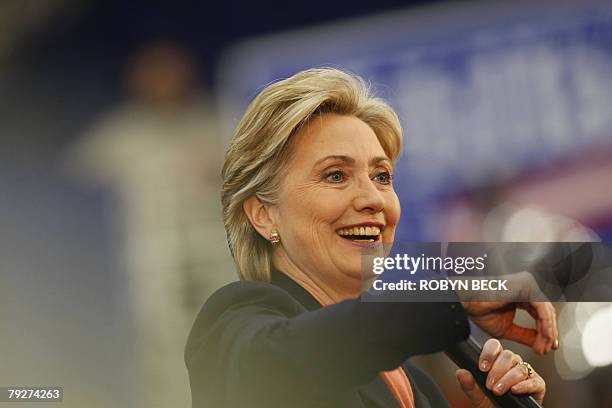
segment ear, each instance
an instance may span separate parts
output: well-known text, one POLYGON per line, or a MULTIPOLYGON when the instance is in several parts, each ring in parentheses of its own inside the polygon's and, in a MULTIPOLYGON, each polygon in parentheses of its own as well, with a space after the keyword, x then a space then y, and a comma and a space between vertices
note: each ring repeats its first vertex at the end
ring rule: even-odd
POLYGON ((251 196, 243 202, 243 209, 251 224, 263 238, 268 239, 272 230, 275 225, 271 212, 271 209, 269 204, 262 203, 256 196, 251 196))

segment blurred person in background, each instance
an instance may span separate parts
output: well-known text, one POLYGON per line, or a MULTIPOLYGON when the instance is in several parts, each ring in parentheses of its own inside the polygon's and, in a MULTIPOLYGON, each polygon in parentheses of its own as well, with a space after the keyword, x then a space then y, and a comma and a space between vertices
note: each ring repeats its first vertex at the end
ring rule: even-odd
POLYGON ((182 352, 185 338, 202 297, 228 280, 231 259, 219 236, 223 234, 218 199, 220 166, 223 144, 217 129, 216 118, 204 95, 197 91, 195 60, 187 50, 171 42, 158 42, 146 46, 136 52, 126 66, 126 84, 130 94, 130 99, 101 118, 69 152, 69 161, 74 173, 105 184, 119 195, 120 210, 113 220, 121 234, 121 268, 127 272, 128 293, 132 316, 126 318, 134 323, 136 360, 143 391, 138 401, 148 407, 185 406, 188 382, 182 364, 182 352))
MULTIPOLYGON (((214 293, 204 305, 190 333, 185 353, 194 407, 441 407, 449 405, 429 377, 406 359, 412 356, 439 351, 466 338, 469 332, 468 317, 487 333, 529 345, 541 355, 558 347, 555 313, 550 302, 531 302, 526 306, 539 325, 533 330, 513 324, 517 305, 479 302, 427 303, 365 303, 358 298, 362 290, 361 249, 393 241, 400 214, 399 201, 392 184, 392 171, 401 150, 402 134, 397 114, 383 101, 373 97, 359 78, 335 69, 311 69, 268 86, 252 101, 236 130, 224 161, 222 201, 227 238, 242 282, 231 283, 214 293)), ((508 392, 533 394, 541 403, 545 392, 544 380, 524 364, 522 358, 492 339, 484 345, 480 363, 482 370, 488 372, 488 387, 498 395, 508 392)), ((457 379, 475 407, 492 407, 467 370, 458 370, 457 379)))

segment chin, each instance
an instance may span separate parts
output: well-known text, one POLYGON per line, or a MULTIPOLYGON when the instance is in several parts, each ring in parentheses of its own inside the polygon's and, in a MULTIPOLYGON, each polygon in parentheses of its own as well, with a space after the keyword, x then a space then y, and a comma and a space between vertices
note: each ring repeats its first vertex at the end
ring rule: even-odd
POLYGON ((368 277, 363 274, 361 267, 361 263, 357 264, 359 265, 354 265, 349 268, 344 269, 344 271, 343 275, 353 280, 358 280, 360 281, 368 277))

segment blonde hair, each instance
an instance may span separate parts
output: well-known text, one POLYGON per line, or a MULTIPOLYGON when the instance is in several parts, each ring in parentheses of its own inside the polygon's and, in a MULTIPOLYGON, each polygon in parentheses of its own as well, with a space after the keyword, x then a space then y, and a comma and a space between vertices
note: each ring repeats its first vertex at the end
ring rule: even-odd
POLYGON ((275 204, 280 187, 280 176, 290 160, 290 140, 310 119, 319 114, 332 113, 359 118, 373 129, 384 151, 395 164, 401 150, 402 132, 399 120, 393 109, 383 100, 373 96, 368 85, 358 76, 333 68, 319 68, 302 71, 289 78, 271 84, 261 91, 248 107, 237 127, 226 154, 222 171, 223 185, 221 194, 224 221, 229 247, 237 267, 240 278, 244 280, 270 281, 272 245, 256 231, 243 210, 243 201, 255 195, 261 202, 275 204))

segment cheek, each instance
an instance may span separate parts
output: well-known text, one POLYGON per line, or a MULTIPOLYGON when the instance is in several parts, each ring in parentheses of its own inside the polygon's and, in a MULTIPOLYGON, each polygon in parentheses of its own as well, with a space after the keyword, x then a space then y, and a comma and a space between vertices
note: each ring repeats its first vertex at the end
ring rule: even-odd
POLYGON ((330 224, 341 217, 349 204, 347 200, 347 195, 337 191, 329 189, 313 189, 314 191, 303 192, 293 195, 292 200, 292 206, 295 212, 302 215, 300 216, 304 221, 313 223, 312 227, 322 224, 330 224))
POLYGON ((342 199, 343 194, 336 194, 332 191, 299 191, 294 192, 285 199, 280 207, 281 218, 285 228, 292 234, 296 234, 295 239, 302 244, 306 241, 314 240, 319 241, 323 238, 321 235, 329 232, 332 228, 333 223, 341 217, 346 208, 346 204, 342 199))
POLYGON ((329 225, 341 218, 346 211, 349 205, 346 195, 339 194, 332 192, 322 192, 315 203, 312 203, 312 207, 311 211, 313 211, 315 219, 329 225))
MULTIPOLYGON (((389 193, 386 199, 385 212, 385 219, 389 230, 394 236, 396 227, 399 221, 401 214, 401 209, 399 199, 394 191, 389 193)), ((387 238, 393 238, 393 235, 387 238)))

